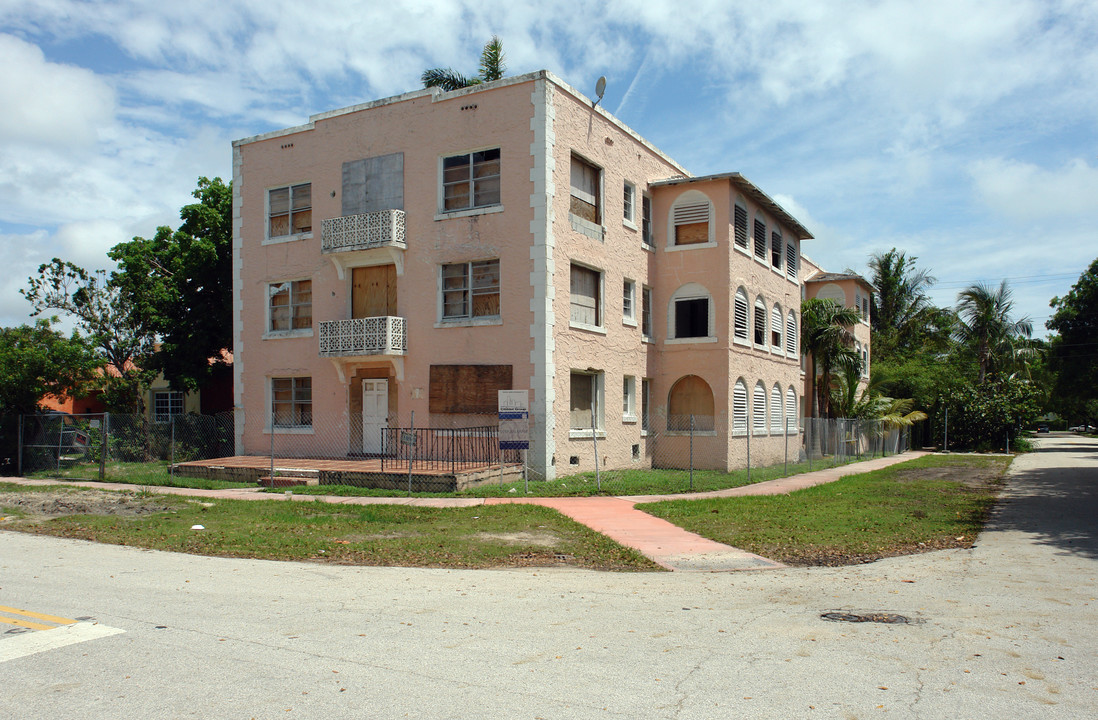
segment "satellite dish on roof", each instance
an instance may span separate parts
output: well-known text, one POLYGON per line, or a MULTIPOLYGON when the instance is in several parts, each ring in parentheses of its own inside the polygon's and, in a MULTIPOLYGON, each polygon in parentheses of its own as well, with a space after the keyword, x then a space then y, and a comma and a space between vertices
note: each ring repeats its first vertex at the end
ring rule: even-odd
POLYGON ((597 98, 593 105, 597 105, 601 101, 604 95, 606 87, 606 80, 605 76, 600 76, 596 84, 595 90, 597 98))

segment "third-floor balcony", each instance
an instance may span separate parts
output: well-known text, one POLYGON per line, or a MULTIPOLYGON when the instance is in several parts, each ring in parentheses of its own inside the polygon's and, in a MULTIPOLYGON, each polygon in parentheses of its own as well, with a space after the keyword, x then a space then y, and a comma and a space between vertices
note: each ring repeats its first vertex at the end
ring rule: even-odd
POLYGON ((403 210, 389 209, 374 212, 330 218, 322 220, 321 249, 333 262, 342 278, 347 267, 365 264, 378 264, 379 259, 396 264, 398 274, 402 274, 403 264, 403 252, 406 248, 405 231, 405 214, 403 210))

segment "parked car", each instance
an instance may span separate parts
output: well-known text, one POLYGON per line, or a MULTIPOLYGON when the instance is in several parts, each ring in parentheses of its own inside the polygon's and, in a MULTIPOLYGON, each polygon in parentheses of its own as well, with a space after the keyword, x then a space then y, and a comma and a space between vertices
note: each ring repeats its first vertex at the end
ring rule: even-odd
POLYGON ((1049 433, 1050 429, 1048 424, 1042 423, 1043 424, 1038 424, 1037 429, 1037 433, 1049 433))

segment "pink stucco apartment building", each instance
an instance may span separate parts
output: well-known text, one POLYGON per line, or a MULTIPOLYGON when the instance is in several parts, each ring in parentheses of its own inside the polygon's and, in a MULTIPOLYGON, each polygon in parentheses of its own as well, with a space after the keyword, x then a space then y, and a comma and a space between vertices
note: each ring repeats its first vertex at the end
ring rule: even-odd
POLYGON ((427 89, 313 116, 307 124, 234 142, 234 347, 238 453, 265 453, 273 438, 303 454, 321 450, 368 455, 385 451, 380 428, 408 424, 414 411, 416 427, 461 427, 485 422, 500 388, 529 390, 531 439, 527 462, 543 478, 593 467, 596 440, 602 466, 675 463, 694 423, 696 463, 722 469, 744 465, 744 437, 751 432, 753 463, 779 458, 803 411, 803 377, 799 347, 799 308, 803 295, 800 246, 812 236, 797 220, 738 172, 695 177, 610 114, 546 70, 452 92, 427 89))

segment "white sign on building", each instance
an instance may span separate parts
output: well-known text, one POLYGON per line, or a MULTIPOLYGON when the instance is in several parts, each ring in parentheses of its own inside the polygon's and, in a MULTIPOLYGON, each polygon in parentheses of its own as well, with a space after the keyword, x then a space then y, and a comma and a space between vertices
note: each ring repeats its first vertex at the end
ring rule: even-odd
POLYGON ((498 390, 499 440, 501 449, 529 449, 529 435, 528 390, 498 390))

